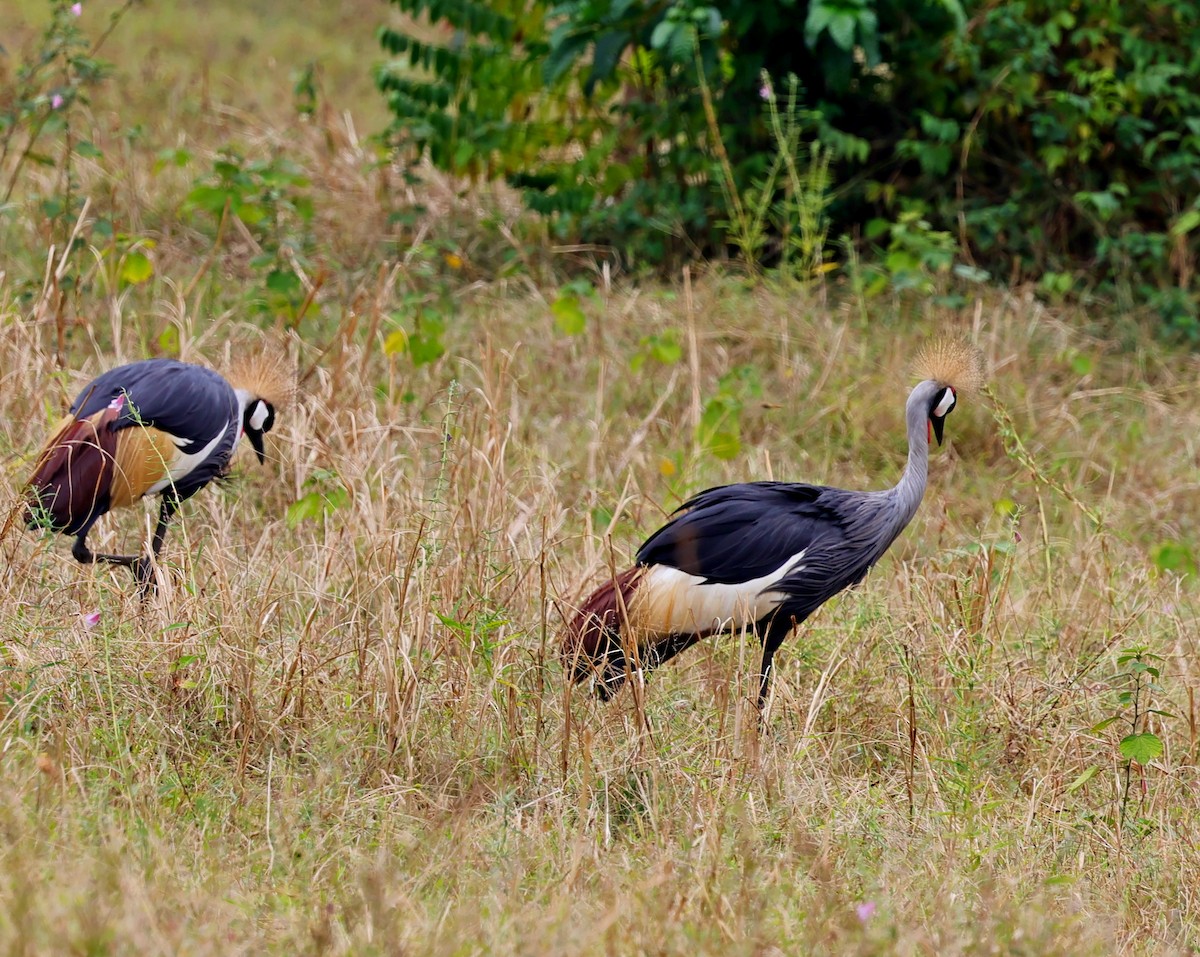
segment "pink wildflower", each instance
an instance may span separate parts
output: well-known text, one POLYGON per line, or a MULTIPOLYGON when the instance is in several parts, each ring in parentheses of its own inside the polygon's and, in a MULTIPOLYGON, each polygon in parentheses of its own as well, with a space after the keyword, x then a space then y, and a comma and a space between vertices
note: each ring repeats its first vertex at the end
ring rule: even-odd
POLYGON ((56 110, 62 107, 64 100, 63 95, 55 93, 52 97, 50 101, 51 108, 56 110))
POLYGON ((101 619, 101 616, 99 612, 95 612, 83 615, 83 623, 86 629, 90 630, 98 625, 101 619))
POLYGON ((877 905, 874 901, 865 901, 856 905, 855 910, 856 915, 859 921, 865 924, 875 914, 877 905))
POLYGON ((71 13, 76 17, 80 17, 82 13, 82 3, 78 2, 72 5, 70 9, 71 13))

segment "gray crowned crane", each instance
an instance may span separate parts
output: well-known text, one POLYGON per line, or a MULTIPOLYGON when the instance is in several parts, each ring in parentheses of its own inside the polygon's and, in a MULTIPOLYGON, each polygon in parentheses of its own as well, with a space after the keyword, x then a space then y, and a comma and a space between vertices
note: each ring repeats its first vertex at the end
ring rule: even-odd
POLYGON ((51 435, 38 456, 27 490, 24 518, 29 528, 45 528, 75 536, 72 554, 81 563, 105 562, 131 568, 145 597, 154 587, 154 566, 171 519, 181 503, 209 483, 226 475, 239 438, 245 434, 261 463, 265 460, 263 436, 272 429, 277 411, 289 400, 293 386, 282 358, 267 351, 243 360, 234 375, 236 387, 212 369, 171 359, 147 359, 108 370, 84 387, 72 404, 68 416, 51 435), (85 540, 95 522, 112 509, 130 506, 146 495, 161 495, 160 512, 149 555, 139 556, 94 553, 85 540))
POLYGON ((751 482, 707 489, 688 500, 638 550, 635 565, 601 585, 581 606, 567 626, 561 654, 575 683, 591 682, 601 700, 612 697, 633 670, 650 671, 708 636, 734 631, 753 630, 763 645, 758 702, 761 713, 768 695, 774 655, 786 637, 832 596, 861 581, 916 514, 926 487, 929 446, 934 436, 941 445, 945 418, 955 407, 960 392, 966 393, 982 384, 982 361, 977 349, 964 342, 953 340, 929 344, 917 359, 920 380, 905 403, 909 456, 899 483, 887 490, 866 492, 787 482, 751 482))

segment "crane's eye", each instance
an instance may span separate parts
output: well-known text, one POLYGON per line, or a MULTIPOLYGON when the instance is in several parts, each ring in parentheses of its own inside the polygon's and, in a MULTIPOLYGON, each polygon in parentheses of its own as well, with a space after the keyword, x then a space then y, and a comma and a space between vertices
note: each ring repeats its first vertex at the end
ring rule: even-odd
POLYGON ((937 403, 931 411, 931 417, 943 417, 953 408, 956 403, 956 395, 953 387, 947 387, 941 394, 937 403))

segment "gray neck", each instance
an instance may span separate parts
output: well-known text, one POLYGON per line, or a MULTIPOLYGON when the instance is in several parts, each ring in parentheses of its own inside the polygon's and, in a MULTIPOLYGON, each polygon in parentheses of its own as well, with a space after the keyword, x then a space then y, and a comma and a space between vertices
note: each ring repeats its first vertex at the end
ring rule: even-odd
POLYGON ((928 430, 928 410, 934 397, 942 387, 934 381, 927 380, 918 384, 909 396, 906 407, 906 421, 909 449, 907 464, 897 485, 887 492, 895 506, 894 516, 897 534, 911 521, 921 502, 927 483, 929 443, 928 430))

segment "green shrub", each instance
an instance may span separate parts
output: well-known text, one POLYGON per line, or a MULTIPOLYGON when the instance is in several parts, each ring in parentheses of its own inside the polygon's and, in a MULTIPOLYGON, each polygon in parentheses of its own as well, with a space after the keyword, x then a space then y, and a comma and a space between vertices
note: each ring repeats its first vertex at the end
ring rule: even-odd
MULTIPOLYGON (((385 46, 409 57, 404 71, 393 65, 379 74, 407 142, 451 172, 504 177, 524 189, 529 206, 546 216, 557 239, 613 246, 628 261, 674 268, 681 258, 738 251, 745 259, 767 264, 786 258, 792 219, 807 209, 809 236, 850 236, 859 249, 874 250, 886 288, 926 289, 936 274, 1030 278, 1057 297, 1101 294, 1127 304, 1150 303, 1172 327, 1199 340, 1194 278, 1200 222, 1200 49, 1200 1, 1025 0, 1004 4, 942 0, 913 4, 890 0, 614 0, 567 0, 555 6, 499 4, 485 12, 468 2, 393 0, 410 13, 424 12, 454 29, 454 46, 433 49, 402 31, 384 31, 385 46), (773 120, 774 91, 762 77, 796 77, 786 136, 773 120), (787 196, 797 186, 795 155, 820 158, 805 188, 821 195, 799 206, 787 196), (781 176, 779 157, 790 150, 792 166, 781 176)), ((806 249, 804 259, 819 265, 823 252, 806 249)))

